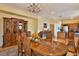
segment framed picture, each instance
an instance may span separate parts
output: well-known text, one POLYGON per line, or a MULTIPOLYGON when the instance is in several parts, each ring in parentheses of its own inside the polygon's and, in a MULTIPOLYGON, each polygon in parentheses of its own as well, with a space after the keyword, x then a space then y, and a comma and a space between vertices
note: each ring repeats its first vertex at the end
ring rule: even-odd
POLYGON ((44 23, 44 26, 42 27, 47 28, 47 23, 44 23))

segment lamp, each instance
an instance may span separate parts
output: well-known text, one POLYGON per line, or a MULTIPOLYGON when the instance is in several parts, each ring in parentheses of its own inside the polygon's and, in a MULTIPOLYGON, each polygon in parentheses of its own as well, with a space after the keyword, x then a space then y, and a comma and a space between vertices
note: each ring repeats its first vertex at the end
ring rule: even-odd
POLYGON ((28 4, 28 10, 33 13, 39 13, 40 11, 40 5, 36 3, 30 3, 32 4, 28 4))

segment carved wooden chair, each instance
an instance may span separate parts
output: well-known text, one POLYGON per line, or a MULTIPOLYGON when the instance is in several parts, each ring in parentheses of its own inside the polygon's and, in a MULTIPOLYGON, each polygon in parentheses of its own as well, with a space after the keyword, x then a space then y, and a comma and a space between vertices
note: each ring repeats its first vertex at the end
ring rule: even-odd
POLYGON ((44 31, 41 31, 37 34, 41 37, 39 38, 43 38, 43 34, 47 35, 46 36, 46 38, 45 39, 49 41, 52 41, 52 38, 53 36, 51 31, 46 31, 48 30, 44 31))
POLYGON ((79 40, 78 38, 77 45, 76 51, 78 56, 79 56, 79 40))
POLYGON ((53 36, 51 31, 47 31, 49 32, 46 34, 48 34, 47 39, 50 39, 52 42, 52 38, 53 36))
POLYGON ((68 45, 68 52, 72 53, 70 54, 74 56, 76 55, 76 49, 75 42, 73 41, 69 41, 67 47, 68 45))
POLYGON ((27 37, 25 32, 21 33, 21 34, 23 45, 23 53, 26 57, 27 55, 30 56, 31 54, 31 50, 30 45, 31 47, 30 43, 31 45, 31 39, 28 37, 27 37))
POLYGON ((16 36, 18 48, 18 55, 20 56, 24 55, 22 53, 23 48, 22 47, 23 43, 22 45, 21 35, 17 33, 16 36))

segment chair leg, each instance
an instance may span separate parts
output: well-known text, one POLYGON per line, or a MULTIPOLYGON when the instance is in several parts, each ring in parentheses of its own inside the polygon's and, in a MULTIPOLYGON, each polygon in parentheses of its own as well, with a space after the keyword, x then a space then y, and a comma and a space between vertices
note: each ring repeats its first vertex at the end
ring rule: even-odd
POLYGON ((78 49, 76 52, 77 57, 79 53, 78 54, 78 49))
POLYGON ((77 49, 75 49, 75 55, 73 56, 77 56, 77 49))

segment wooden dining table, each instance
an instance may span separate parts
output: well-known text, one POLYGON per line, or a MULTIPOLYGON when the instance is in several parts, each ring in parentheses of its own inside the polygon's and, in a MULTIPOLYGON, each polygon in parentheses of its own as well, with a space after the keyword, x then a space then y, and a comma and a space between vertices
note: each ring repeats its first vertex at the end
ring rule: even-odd
POLYGON ((38 42, 32 42, 31 45, 31 50, 41 55, 42 56, 65 56, 67 53, 67 46, 64 44, 60 42, 56 41, 51 42, 51 41, 42 40, 38 42))

